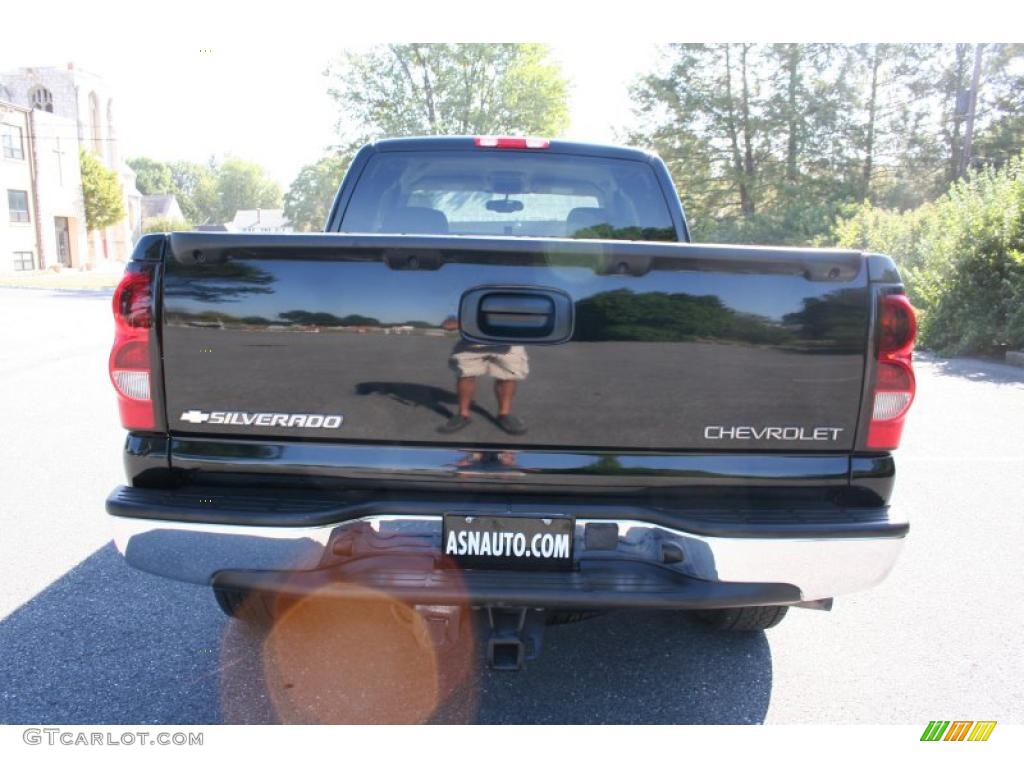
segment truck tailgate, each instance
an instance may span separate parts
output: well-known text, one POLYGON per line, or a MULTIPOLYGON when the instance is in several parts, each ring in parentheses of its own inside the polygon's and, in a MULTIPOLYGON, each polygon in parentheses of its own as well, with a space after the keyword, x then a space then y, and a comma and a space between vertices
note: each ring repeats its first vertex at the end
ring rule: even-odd
POLYGON ((577 240, 373 235, 262 235, 181 233, 169 235, 162 281, 162 355, 167 424, 171 434, 468 447, 507 446, 641 450, 848 451, 853 448, 860 407, 871 312, 866 260, 857 252, 577 240), (509 435, 499 427, 489 373, 519 377, 512 410, 528 427, 524 435, 509 435), (472 424, 452 435, 437 431, 456 410, 455 373, 480 372, 472 424))

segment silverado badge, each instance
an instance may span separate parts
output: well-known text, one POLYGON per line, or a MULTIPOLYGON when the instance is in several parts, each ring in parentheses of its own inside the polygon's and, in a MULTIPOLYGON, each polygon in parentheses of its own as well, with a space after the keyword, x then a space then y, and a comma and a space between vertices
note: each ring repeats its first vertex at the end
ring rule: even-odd
POLYGON ((205 411, 193 409, 182 412, 179 420, 194 424, 279 427, 294 428, 311 428, 334 429, 339 428, 343 422, 343 415, 270 413, 266 412, 205 411))

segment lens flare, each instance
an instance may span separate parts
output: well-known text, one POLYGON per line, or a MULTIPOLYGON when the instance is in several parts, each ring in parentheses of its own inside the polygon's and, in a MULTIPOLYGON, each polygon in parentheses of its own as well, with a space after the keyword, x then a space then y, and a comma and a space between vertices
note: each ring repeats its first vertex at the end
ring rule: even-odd
POLYGON ((260 686, 266 690, 269 718, 281 723, 423 723, 431 720, 439 710, 463 712, 466 717, 477 706, 476 644, 472 612, 467 606, 414 607, 377 590, 351 584, 334 584, 329 589, 275 606, 281 613, 265 635, 231 626, 225 637, 221 683, 222 705, 226 721, 252 721, 245 711, 252 708, 253 688, 260 686), (253 664, 253 650, 260 661, 253 664))

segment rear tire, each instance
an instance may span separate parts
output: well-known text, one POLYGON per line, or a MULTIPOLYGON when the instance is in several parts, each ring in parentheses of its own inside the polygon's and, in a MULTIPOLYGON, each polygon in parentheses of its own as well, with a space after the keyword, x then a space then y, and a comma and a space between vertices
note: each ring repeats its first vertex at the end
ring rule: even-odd
POLYGON ((696 617, 713 629, 724 631, 759 631, 771 628, 779 624, 788 613, 788 606, 756 606, 748 607, 697 611, 693 612, 696 617))
POLYGON ((271 596, 252 591, 214 587, 213 592, 218 605, 224 614, 233 619, 258 627, 268 627, 273 624, 274 616, 271 596))

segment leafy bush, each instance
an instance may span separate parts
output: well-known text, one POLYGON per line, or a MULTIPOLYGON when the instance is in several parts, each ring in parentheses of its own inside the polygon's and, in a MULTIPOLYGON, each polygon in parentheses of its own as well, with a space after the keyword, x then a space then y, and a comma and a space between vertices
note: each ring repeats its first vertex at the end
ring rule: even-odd
POLYGON ((920 344, 946 354, 987 353, 1003 347, 1024 348, 1024 154, 1001 168, 979 170, 953 185, 943 197, 904 214, 863 205, 835 227, 835 240, 839 246, 886 253, 894 257, 901 268, 911 301, 921 310, 920 344))
POLYGON ((157 233, 181 231, 188 231, 192 229, 192 225, 188 221, 181 219, 160 217, 147 220, 143 228, 144 233, 157 233))

